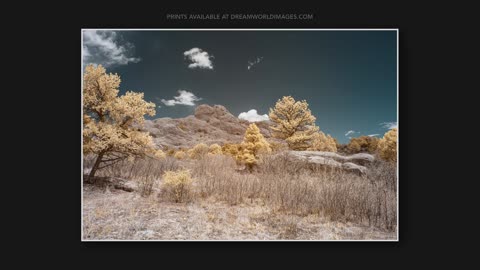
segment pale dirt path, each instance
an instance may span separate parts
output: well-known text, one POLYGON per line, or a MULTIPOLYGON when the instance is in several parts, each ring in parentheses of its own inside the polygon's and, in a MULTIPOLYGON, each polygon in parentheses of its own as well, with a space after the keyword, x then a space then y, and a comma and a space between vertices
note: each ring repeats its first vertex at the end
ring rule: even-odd
POLYGON ((285 239, 306 240, 313 240, 396 239, 396 233, 347 223, 330 222, 320 217, 311 215, 306 217, 290 216, 272 213, 267 207, 256 204, 230 206, 224 203, 211 200, 197 202, 189 204, 180 204, 161 202, 154 196, 143 198, 134 192, 130 193, 117 190, 105 193, 97 189, 85 186, 83 205, 84 239, 89 240, 123 239, 127 240, 281 240, 285 239))

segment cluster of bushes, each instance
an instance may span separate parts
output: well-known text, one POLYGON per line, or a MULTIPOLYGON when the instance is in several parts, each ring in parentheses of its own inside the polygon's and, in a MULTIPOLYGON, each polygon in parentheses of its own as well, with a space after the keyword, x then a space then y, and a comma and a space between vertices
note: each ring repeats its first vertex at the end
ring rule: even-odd
POLYGON ((218 144, 213 144, 209 146, 208 145, 204 143, 200 143, 189 149, 188 148, 172 149, 167 149, 164 157, 168 156, 173 157, 177 159, 188 159, 186 158, 195 159, 199 159, 204 156, 207 155, 216 155, 223 154, 222 147, 218 144))
POLYGON ((363 152, 374 153, 377 151, 377 147, 379 140, 379 139, 375 137, 365 136, 359 136, 361 137, 352 138, 346 147, 347 152, 352 154, 357 153, 363 152))
POLYGON ((386 133, 382 139, 380 139, 377 146, 380 157, 388 161, 395 162, 397 161, 397 145, 398 133, 397 128, 395 128, 390 130, 386 133))
POLYGON ((367 152, 373 154, 378 154, 381 159, 392 162, 397 162, 397 142, 398 132, 397 128, 394 128, 385 133, 384 137, 380 139, 375 137, 363 136, 352 138, 348 144, 342 145, 338 147, 339 151, 350 154, 360 153, 367 152))
MULTIPOLYGON (((273 123, 272 129, 274 138, 285 141, 289 149, 294 150, 329 151, 332 152, 337 152, 337 141, 329 135, 322 133, 315 124, 315 118, 311 113, 307 101, 296 101, 293 97, 287 96, 279 100, 269 114, 270 119, 273 123)), ((215 144, 209 146, 203 143, 197 145, 189 150, 181 149, 177 151, 172 150, 168 150, 166 155, 172 156, 178 159, 186 159, 184 158, 198 159, 208 154, 215 155, 223 154, 232 156, 237 162, 243 164, 250 170, 257 164, 260 156, 271 152, 285 149, 284 145, 280 143, 269 143, 264 137, 255 123, 249 125, 245 133, 244 140, 240 144, 227 143, 222 146, 215 144)))
MULTIPOLYGON (((261 154, 267 154, 273 152, 269 142, 264 137, 261 133, 259 128, 254 124, 250 124, 245 133, 244 140, 240 143, 236 144, 232 143, 227 143, 222 146, 215 144, 209 146, 203 143, 198 144, 190 149, 180 149, 176 151, 172 149, 167 150, 167 154, 160 150, 155 155, 155 157, 164 158, 167 156, 172 156, 177 159, 201 159, 208 155, 227 155, 231 156, 240 164, 244 164, 247 168, 252 169, 257 162, 261 154)), ((277 150, 281 147, 277 144, 275 144, 277 150)))

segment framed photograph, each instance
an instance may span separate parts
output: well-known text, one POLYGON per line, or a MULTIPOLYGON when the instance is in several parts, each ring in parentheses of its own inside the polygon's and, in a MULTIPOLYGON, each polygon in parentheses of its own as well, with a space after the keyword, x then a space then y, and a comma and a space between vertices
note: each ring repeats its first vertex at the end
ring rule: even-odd
POLYGON ((81 28, 82 64, 81 68, 82 130, 81 175, 82 205, 81 228, 84 241, 398 241, 399 230, 398 117, 399 72, 399 29, 321 29, 302 28, 296 29, 261 28, 255 29, 185 29, 175 28, 153 29, 107 29, 81 28))

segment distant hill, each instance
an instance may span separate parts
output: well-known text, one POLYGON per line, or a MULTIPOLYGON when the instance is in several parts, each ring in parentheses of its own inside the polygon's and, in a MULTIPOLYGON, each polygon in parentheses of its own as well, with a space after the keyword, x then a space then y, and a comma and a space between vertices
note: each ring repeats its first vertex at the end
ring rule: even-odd
MULTIPOLYGON (((143 130, 148 131, 152 136, 157 146, 162 147, 176 148, 183 147, 191 147, 199 143, 205 143, 209 145, 214 143, 223 144, 228 142, 237 143, 242 141, 246 129, 250 123, 248 121, 239 119, 233 115, 222 105, 217 105, 211 106, 204 104, 197 106, 194 114, 183 118, 160 118, 153 120, 146 120, 143 130)), ((273 140, 270 129, 270 121, 265 121, 261 122, 256 122, 265 138, 273 140)))

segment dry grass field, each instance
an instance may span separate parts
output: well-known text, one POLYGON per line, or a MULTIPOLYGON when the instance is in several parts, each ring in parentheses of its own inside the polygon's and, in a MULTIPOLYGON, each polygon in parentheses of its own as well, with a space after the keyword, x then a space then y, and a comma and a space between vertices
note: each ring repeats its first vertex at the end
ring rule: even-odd
MULTIPOLYGON (((85 183, 83 190, 83 239, 91 240, 261 240, 395 240, 397 236, 397 198, 396 167, 389 163, 378 160, 371 164, 366 175, 360 176, 331 168, 325 168, 300 162, 291 162, 285 154, 280 154, 262 156, 257 167, 251 172, 240 170, 231 156, 206 154, 196 159, 178 160, 174 158, 138 160, 132 163, 126 161, 99 171, 98 176, 118 177, 125 180, 135 191, 127 192, 109 187, 101 187, 85 183), (166 176, 166 171, 187 173, 182 176, 166 176)), ((84 162, 85 174, 91 168, 93 161, 86 155, 84 162)))

